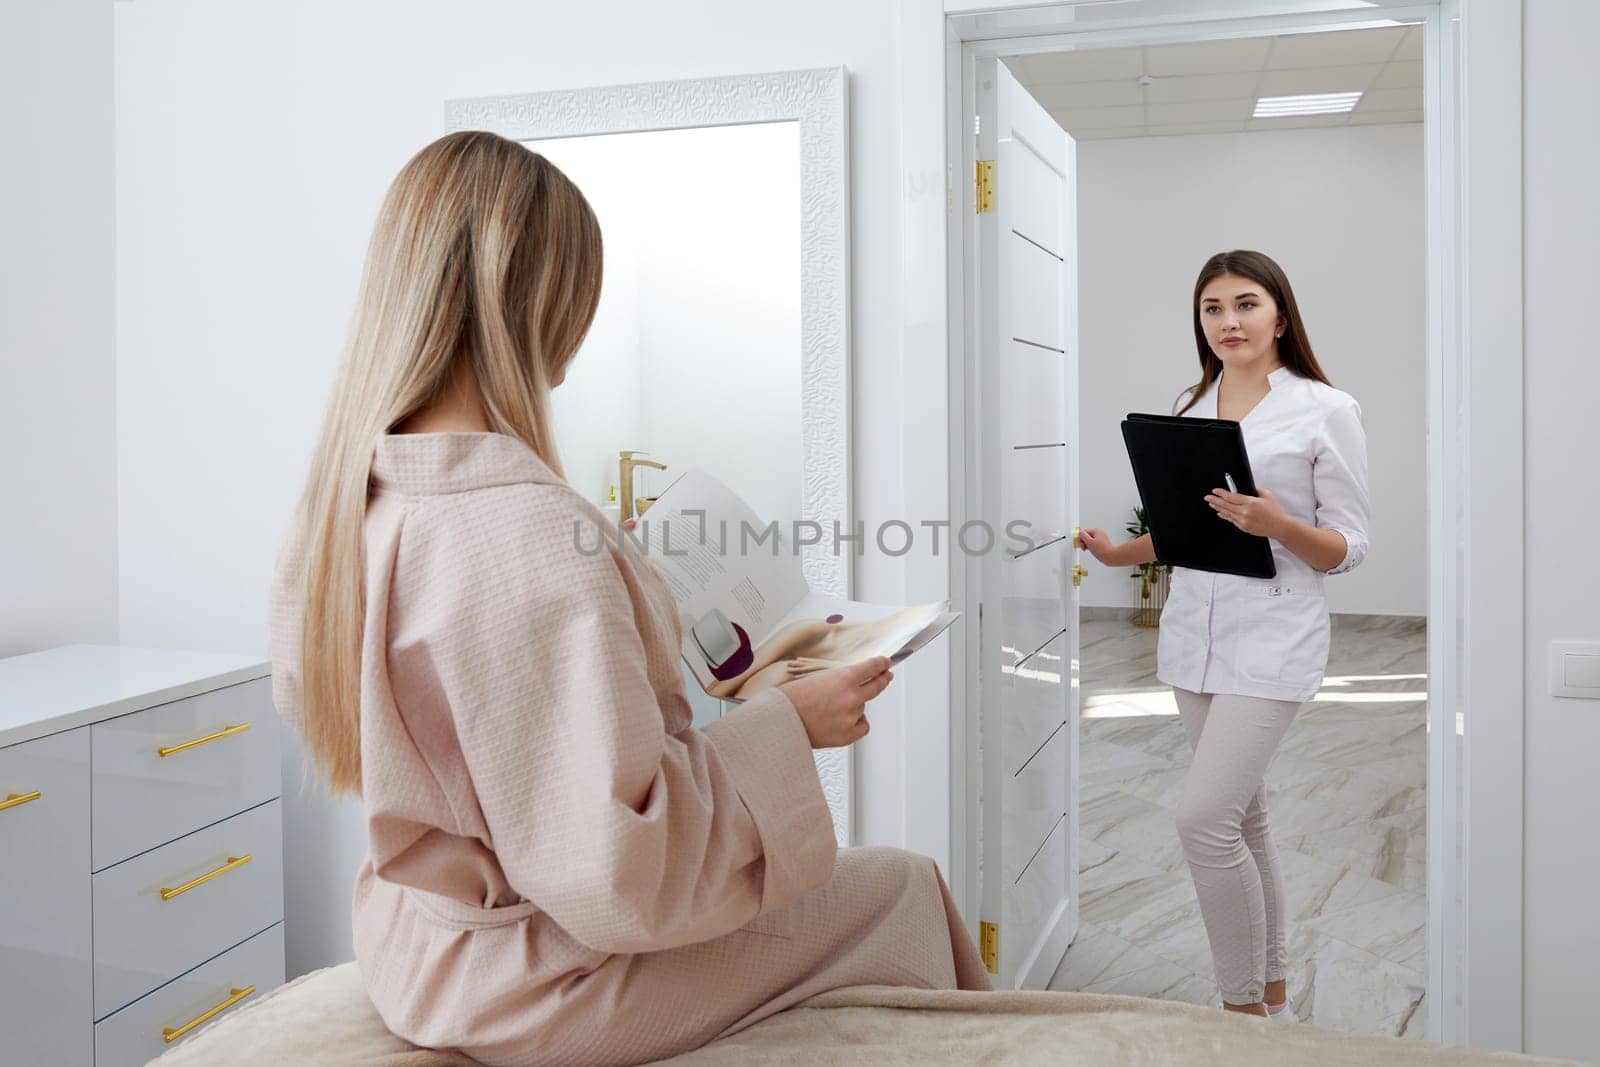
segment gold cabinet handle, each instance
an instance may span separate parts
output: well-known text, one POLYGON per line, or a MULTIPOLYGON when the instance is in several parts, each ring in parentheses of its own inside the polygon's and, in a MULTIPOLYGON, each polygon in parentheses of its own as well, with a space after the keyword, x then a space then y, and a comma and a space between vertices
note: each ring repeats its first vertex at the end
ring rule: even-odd
POLYGON ((168 747, 157 748, 158 755, 163 758, 227 737, 250 730, 251 723, 244 723, 238 725, 228 726, 212 734, 177 745, 168 747))
POLYGON ((160 888, 160 894, 162 901, 168 901, 221 875, 237 869, 252 861, 253 855, 247 854, 240 857, 229 857, 225 864, 176 888, 160 888))
POLYGON ((0 801, 0 811, 8 810, 39 799, 43 796, 40 790, 25 794, 20 794, 10 793, 5 801, 0 801))
POLYGON ((251 985, 241 989, 230 987, 230 994, 228 998, 178 1028, 163 1028, 164 1043, 172 1043, 255 992, 257 986, 251 985))

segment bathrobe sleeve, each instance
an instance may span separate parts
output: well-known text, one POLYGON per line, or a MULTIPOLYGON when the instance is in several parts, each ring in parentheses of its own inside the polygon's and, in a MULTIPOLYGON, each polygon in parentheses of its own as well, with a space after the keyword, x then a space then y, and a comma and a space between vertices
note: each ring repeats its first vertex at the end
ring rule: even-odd
MULTIPOLYGON (((455 727, 471 778, 469 802, 479 804, 508 883, 581 942, 600 951, 638 954, 711 939, 739 929, 759 913, 785 904, 832 877, 836 849, 831 822, 803 725, 787 696, 772 688, 713 726, 669 734, 647 671, 647 656, 675 667, 679 649, 647 648, 634 617, 640 605, 609 548, 585 554, 575 535, 580 513, 565 486, 511 485, 415 502, 401 535, 390 607, 391 657, 406 661, 408 675, 431 675, 455 727)), ((596 527, 586 521, 582 527, 592 543, 596 527)))

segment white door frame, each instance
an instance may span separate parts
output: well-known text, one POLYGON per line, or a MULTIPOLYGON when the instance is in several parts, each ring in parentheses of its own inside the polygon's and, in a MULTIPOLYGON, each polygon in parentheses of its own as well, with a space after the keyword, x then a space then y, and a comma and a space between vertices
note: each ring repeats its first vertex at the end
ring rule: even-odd
MULTIPOLYGON (((1522 1049, 1523 579, 1521 0, 1378 0, 1226 0, 1152 5, 1178 14, 1138 14, 1117 22, 1072 23, 1074 0, 1037 8, 1012 0, 900 0, 898 10, 903 216, 903 358, 906 372, 902 483, 905 514, 926 514, 946 503, 953 528, 965 521, 968 408, 964 402, 966 233, 970 204, 970 102, 962 99, 962 68, 975 57, 1089 46, 1172 43, 1356 25, 1387 17, 1426 20, 1427 322, 1429 617, 1428 986, 1430 1038, 1488 1049, 1522 1049), (1461 732, 1460 756, 1445 742, 1461 732)), ((931 717, 943 710, 949 730, 906 731, 904 844, 942 860, 963 913, 972 921, 977 894, 969 784, 975 783, 976 719, 949 695, 969 693, 964 643, 973 639, 964 623, 952 639, 947 688, 931 677, 909 677, 908 696, 931 717)), ((954 552, 949 557, 907 557, 906 592, 966 599, 965 560, 954 552)))

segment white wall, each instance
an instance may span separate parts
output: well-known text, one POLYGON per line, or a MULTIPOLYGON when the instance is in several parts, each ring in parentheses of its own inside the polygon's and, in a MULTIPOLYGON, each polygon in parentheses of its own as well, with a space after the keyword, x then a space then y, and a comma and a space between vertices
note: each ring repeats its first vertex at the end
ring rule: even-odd
MULTIPOLYGON (((1426 615, 1425 274, 1422 125, 1412 124, 1090 141, 1078 143, 1083 526, 1104 528, 1120 541, 1138 498, 1118 425, 1130 411, 1168 412, 1178 392, 1200 378, 1189 303, 1199 269, 1213 253, 1234 248, 1254 248, 1275 258, 1289 277, 1320 364, 1336 386, 1354 395, 1362 405, 1371 461, 1372 546, 1362 566, 1327 583, 1331 611, 1426 615)), ((1085 605, 1126 606, 1138 602, 1134 568, 1102 568, 1090 560, 1082 594, 1085 605)))
MULTIPOLYGON (((442 132, 443 101, 456 97, 844 64, 850 70, 852 317, 855 478, 857 511, 869 521, 900 500, 899 190, 894 6, 844 1, 751 5, 738 0, 702 0, 690 10, 664 5, 523 4, 497 0, 445 4, 405 0, 374 7, 291 0, 270 5, 214 0, 164 0, 116 5, 119 435, 121 531, 121 636, 124 641, 265 652, 265 591, 273 555, 297 495, 352 302, 364 246, 382 191, 408 156, 442 132)), ((291 974, 349 956, 349 887, 362 850, 362 828, 351 804, 331 811, 313 795, 286 802, 288 949, 291 974)), ((860 773, 895 787, 898 696, 891 692, 876 702, 876 728, 857 754, 860 773)), ((891 603, 900 596, 903 561, 868 556, 857 564, 857 595, 891 603)), ((900 812, 863 809, 856 824, 864 841, 900 840, 900 812)), ((285 752, 287 783, 299 780, 296 753, 285 752)))
POLYGON ((1600 96, 1600 74, 1591 55, 1600 35, 1600 5, 1576 0, 1525 0, 1524 16, 1525 491, 1525 674, 1524 1030, 1527 1052, 1600 1062, 1600 1033, 1595 1026, 1595 1005, 1600 1002, 1600 924, 1594 916, 1594 887, 1600 880, 1600 835, 1593 818, 1600 809, 1600 702, 1550 697, 1547 676, 1548 643, 1555 640, 1600 641, 1600 571, 1594 555, 1600 521, 1600 345, 1595 341, 1594 294, 1600 287, 1600 215, 1594 197, 1600 157, 1591 106, 1600 96))
POLYGON ((117 633, 115 387, 113 308, 114 188, 111 6, 102 0, 54 0, 0 6, 0 117, 5 139, 0 179, 0 515, 0 657, 66 644, 115 642, 117 633))

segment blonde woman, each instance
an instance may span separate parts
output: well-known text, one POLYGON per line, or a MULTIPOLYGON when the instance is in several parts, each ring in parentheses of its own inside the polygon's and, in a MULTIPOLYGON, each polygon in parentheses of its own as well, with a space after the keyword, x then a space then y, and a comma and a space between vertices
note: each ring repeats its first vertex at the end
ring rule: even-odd
POLYGON ((890 849, 837 850, 811 750, 853 743, 867 732, 864 705, 890 682, 886 660, 823 671, 768 690, 716 725, 693 730, 679 670, 679 628, 671 592, 638 553, 579 553, 572 526, 602 526, 599 512, 564 482, 552 435, 547 393, 559 384, 595 313, 601 282, 601 234, 586 200, 555 166, 517 143, 471 131, 442 137, 407 162, 388 192, 371 240, 354 323, 300 504, 274 575, 272 635, 275 699, 334 791, 363 795, 370 855, 355 878, 353 941, 371 999, 392 1031, 418 1045, 459 1050, 487 1064, 621 1063, 649 1060, 694 1048, 831 987, 868 983, 986 989, 984 970, 931 860, 890 849))

